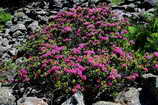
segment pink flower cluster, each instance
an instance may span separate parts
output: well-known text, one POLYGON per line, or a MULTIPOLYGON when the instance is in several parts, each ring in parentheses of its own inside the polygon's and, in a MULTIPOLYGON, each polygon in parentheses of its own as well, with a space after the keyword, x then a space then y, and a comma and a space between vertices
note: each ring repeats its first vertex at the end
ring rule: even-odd
POLYGON ((151 55, 147 55, 142 58, 135 53, 128 50, 128 47, 130 50, 132 43, 124 36, 128 31, 124 28, 129 25, 127 19, 121 20, 109 21, 115 17, 115 16, 111 11, 108 6, 102 6, 104 7, 88 8, 76 7, 68 10, 59 12, 56 16, 52 17, 53 18, 51 24, 43 29, 41 33, 37 33, 39 38, 32 40, 36 42, 41 42, 40 44, 30 46, 34 48, 37 53, 36 54, 28 52, 29 56, 33 56, 36 60, 30 60, 28 65, 29 71, 25 69, 20 70, 20 77, 27 81, 29 75, 33 75, 39 73, 45 78, 51 77, 55 72, 59 71, 63 72, 62 73, 58 80, 53 82, 60 86, 59 83, 64 84, 67 79, 67 85, 72 85, 69 87, 73 87, 72 91, 76 92, 79 89, 83 86, 95 87, 96 86, 100 88, 105 87, 104 84, 111 86, 118 80, 122 79, 129 80, 134 80, 139 77, 138 70, 142 70, 144 72, 148 72, 151 70, 148 68, 158 69, 158 64, 151 64, 151 58, 157 59, 158 53, 156 52, 151 55), (49 74, 46 77, 45 74, 49 74))

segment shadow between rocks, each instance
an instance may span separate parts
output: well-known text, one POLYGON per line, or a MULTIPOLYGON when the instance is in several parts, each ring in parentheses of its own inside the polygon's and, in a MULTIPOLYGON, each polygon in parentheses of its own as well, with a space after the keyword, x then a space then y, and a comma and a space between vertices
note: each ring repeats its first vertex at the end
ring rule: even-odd
POLYGON ((146 87, 142 88, 142 90, 140 92, 140 96, 139 97, 141 105, 157 105, 158 101, 157 103, 156 99, 152 94, 147 87, 146 87))

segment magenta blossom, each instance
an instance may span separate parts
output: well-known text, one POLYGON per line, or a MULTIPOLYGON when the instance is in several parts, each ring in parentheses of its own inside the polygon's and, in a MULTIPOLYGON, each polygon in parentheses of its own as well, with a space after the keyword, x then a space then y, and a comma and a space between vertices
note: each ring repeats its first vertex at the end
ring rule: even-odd
POLYGON ((75 54, 80 54, 81 52, 79 48, 75 48, 71 50, 73 51, 72 52, 75 54))
POLYGON ((73 29, 69 26, 65 26, 64 28, 64 32, 71 32, 72 30, 73 29))
POLYGON ((121 49, 123 48, 115 47, 113 51, 115 53, 120 55, 121 56, 125 56, 125 52, 121 49))
POLYGON ((150 69, 147 68, 143 68, 144 71, 148 71, 150 69))
POLYGON ((28 70, 26 69, 21 69, 19 72, 19 74, 22 80, 25 81, 29 81, 30 79, 28 76, 28 70))
POLYGON ((90 55, 94 54, 96 53, 92 50, 87 50, 83 52, 85 53, 83 54, 90 55))
POLYGON ((111 71, 109 76, 108 77, 108 78, 113 80, 117 78, 120 78, 121 76, 121 75, 117 73, 119 72, 115 69, 111 69, 113 70, 111 71))
POLYGON ((154 52, 154 56, 157 57, 158 57, 158 52, 154 52))
POLYGON ((49 71, 48 69, 48 73, 52 73, 61 69, 61 67, 59 66, 53 66, 49 71))
POLYGON ((104 40, 108 40, 110 38, 106 36, 100 36, 99 39, 104 40))
POLYGON ((157 69, 158 69, 158 64, 155 64, 154 68, 157 69))
POLYGON ((133 73, 125 78, 129 79, 127 80, 134 80, 139 77, 139 74, 137 73, 133 73))

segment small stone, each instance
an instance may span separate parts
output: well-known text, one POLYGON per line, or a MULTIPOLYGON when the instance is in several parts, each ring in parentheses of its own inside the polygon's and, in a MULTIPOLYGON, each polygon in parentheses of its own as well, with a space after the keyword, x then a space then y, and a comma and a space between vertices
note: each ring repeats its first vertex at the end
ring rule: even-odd
POLYGON ((35 32, 39 31, 40 27, 38 21, 36 21, 32 22, 28 27, 28 31, 29 30, 34 33, 35 32))
POLYGON ((85 105, 84 102, 83 98, 83 94, 79 91, 76 93, 62 104, 63 105, 85 105))
POLYGON ((41 16, 39 15, 37 16, 40 24, 44 24, 48 23, 49 17, 45 16, 41 16))
POLYGON ((130 3, 132 4, 127 5, 126 11, 131 12, 135 12, 136 5, 134 3, 130 3))
POLYGON ((18 24, 14 26, 13 25, 10 29, 10 32, 14 33, 14 32, 18 30, 25 31, 27 30, 24 24, 18 24))
POLYGON ((41 11, 36 11, 37 16, 38 15, 43 15, 41 16, 48 15, 48 12, 47 12, 43 10, 39 10, 41 11))
POLYGON ((23 33, 19 30, 18 30, 11 35, 14 37, 23 36, 25 34, 23 33))
POLYGON ((7 21, 5 24, 6 27, 9 28, 13 25, 12 21, 7 21))
POLYGON ((11 48, 10 50, 9 48, 9 53, 13 56, 15 56, 17 54, 18 50, 15 48, 11 48))

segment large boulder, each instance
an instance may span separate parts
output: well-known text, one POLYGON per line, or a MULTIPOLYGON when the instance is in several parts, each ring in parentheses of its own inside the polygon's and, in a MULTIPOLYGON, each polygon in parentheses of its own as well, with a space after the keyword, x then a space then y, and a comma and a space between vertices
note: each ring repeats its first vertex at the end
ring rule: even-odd
POLYGON ((132 87, 128 89, 119 93, 120 94, 116 97, 115 102, 116 102, 128 105, 141 105, 139 98, 139 92, 140 90, 133 87, 132 87))
POLYGON ((0 105, 16 105, 15 102, 16 98, 12 95, 12 89, 11 89, 7 87, 1 87, 0 85, 0 105))

